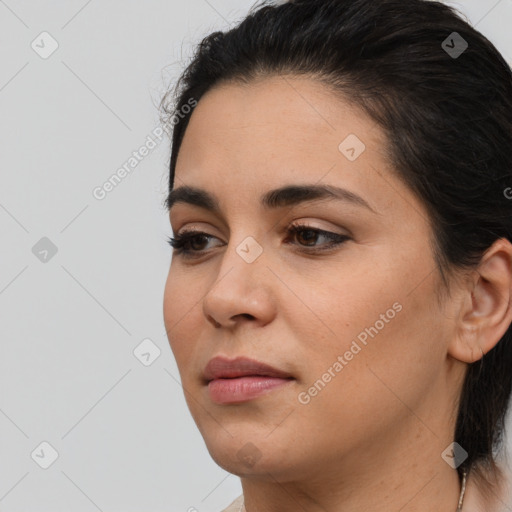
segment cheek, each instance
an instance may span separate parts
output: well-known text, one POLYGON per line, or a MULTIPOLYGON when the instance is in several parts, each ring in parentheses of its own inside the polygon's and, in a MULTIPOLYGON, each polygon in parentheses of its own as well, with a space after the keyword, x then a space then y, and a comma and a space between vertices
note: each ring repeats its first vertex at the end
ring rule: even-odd
POLYGON ((170 342, 172 343, 172 335, 173 327, 176 322, 179 315, 177 311, 179 307, 180 301, 175 300, 179 295, 179 288, 174 277, 172 267, 168 274, 164 289, 163 308, 164 321, 166 332, 170 342))
MULTIPOLYGON (((317 338, 316 350, 307 351, 302 355, 307 364, 303 379, 298 390, 302 395, 296 396, 297 422, 298 431, 306 422, 312 431, 319 430, 315 442, 324 446, 326 454, 333 449, 332 440, 337 439, 339 448, 350 446, 357 448, 371 439, 388 434, 411 419, 411 411, 421 411, 421 405, 432 389, 436 381, 440 360, 436 360, 436 351, 431 349, 428 326, 419 322, 417 313, 405 307, 378 332, 358 328, 345 331, 346 335, 340 334, 335 340, 332 336, 317 338), (368 334, 365 345, 356 336, 362 332, 368 334)), ((340 333, 347 322, 339 318, 340 333)))
POLYGON ((190 278, 182 274, 171 267, 167 279, 164 290, 163 309, 164 322, 166 331, 170 346, 180 370, 189 358, 194 345, 191 340, 194 336, 194 325, 201 325, 198 316, 201 312, 200 307, 200 303, 196 304, 198 299, 192 294, 186 292, 191 288, 190 278))
POLYGON ((443 358, 443 325, 433 306, 434 296, 431 284, 433 279, 428 279, 413 292, 411 282, 404 272, 380 272, 375 268, 371 276, 344 276, 335 283, 331 277, 327 286, 308 287, 307 296, 312 312, 302 308, 296 312, 296 336, 299 341, 304 373, 301 386, 320 410, 324 401, 326 407, 345 405, 353 411, 378 411, 388 416, 390 410, 405 409, 396 396, 402 397, 405 403, 414 403, 421 399, 440 371, 443 358))

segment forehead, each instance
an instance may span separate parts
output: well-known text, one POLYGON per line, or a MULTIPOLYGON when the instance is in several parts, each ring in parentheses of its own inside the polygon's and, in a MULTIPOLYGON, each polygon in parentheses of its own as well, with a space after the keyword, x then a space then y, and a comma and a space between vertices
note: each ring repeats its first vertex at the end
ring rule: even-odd
MULTIPOLYGON (((277 76, 259 80, 246 84, 224 83, 211 89, 200 100, 191 117, 186 133, 193 132, 193 136, 216 140, 225 138, 238 139, 240 143, 249 141, 251 137, 256 137, 255 144, 264 141, 274 145, 283 144, 291 148, 297 148, 302 142, 315 139, 324 139, 323 147, 340 141, 351 132, 362 138, 372 137, 376 143, 383 143, 384 139, 375 123, 358 107, 339 94, 335 95, 328 87, 315 79, 286 76, 277 76)), ((313 149, 312 146, 302 146, 302 150, 313 149)))
POLYGON ((191 116, 179 153, 176 168, 177 179, 208 179, 214 172, 218 178, 226 172, 232 176, 243 176, 246 182, 250 182, 253 176, 262 179, 281 176, 285 173, 290 173, 287 179, 299 174, 310 180, 320 179, 332 166, 350 168, 363 167, 355 161, 351 162, 340 152, 339 145, 350 136, 355 140, 360 139, 360 150, 364 144, 365 150, 358 159, 368 161, 368 155, 376 156, 384 143, 381 131, 362 111, 333 94, 322 84, 312 79, 285 76, 262 79, 249 84, 223 84, 212 89, 202 97, 191 116))

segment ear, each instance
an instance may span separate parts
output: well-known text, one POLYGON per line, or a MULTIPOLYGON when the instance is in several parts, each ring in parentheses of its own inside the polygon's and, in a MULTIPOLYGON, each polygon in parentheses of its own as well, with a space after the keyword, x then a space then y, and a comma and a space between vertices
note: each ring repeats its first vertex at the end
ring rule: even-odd
POLYGON ((480 359, 498 343, 512 323, 512 244, 506 238, 496 240, 493 244, 484 254, 478 267, 473 272, 470 279, 468 279, 462 294, 463 299, 456 329, 456 335, 449 345, 449 354, 460 361, 472 363, 480 359))

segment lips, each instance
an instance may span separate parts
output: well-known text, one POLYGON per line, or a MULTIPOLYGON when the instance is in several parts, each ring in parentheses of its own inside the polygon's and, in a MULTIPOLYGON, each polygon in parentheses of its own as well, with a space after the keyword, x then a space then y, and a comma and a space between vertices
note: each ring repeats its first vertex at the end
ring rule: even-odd
POLYGON ((239 357, 231 360, 220 356, 217 356, 210 360, 206 366, 203 373, 203 377, 206 383, 218 379, 228 379, 249 376, 262 376, 286 379, 293 379, 293 376, 288 373, 261 362, 245 357, 239 357))

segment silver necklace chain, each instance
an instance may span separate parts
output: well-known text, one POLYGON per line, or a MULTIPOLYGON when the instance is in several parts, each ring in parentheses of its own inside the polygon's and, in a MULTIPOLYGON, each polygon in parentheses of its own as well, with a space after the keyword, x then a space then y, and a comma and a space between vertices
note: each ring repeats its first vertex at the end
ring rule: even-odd
POLYGON ((466 489, 467 477, 467 472, 465 468, 463 471, 463 476, 462 480, 461 491, 458 504, 458 508, 457 508, 456 512, 462 512, 462 507, 465 493, 466 489))
MULTIPOLYGON (((456 510, 456 512, 462 512, 462 507, 466 489, 467 475, 467 474, 466 470, 463 470, 463 476, 462 480, 460 496, 459 497, 458 506, 456 510)), ((240 512, 246 512, 244 500, 243 500, 239 510, 237 511, 240 512)))

